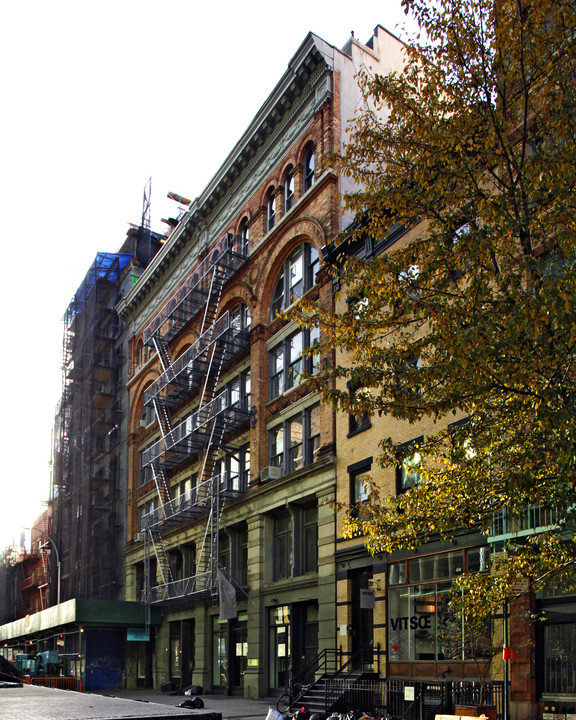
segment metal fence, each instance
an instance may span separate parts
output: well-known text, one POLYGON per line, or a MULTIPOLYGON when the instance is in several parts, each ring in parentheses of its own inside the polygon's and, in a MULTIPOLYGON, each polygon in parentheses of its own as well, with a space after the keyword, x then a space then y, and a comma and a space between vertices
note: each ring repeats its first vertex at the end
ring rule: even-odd
POLYGON ((67 677, 32 677, 26 676, 23 680, 24 684, 29 684, 65 690, 80 692, 82 691, 82 682, 80 677, 75 677, 71 676, 67 677))
POLYGON ((433 720, 436 714, 455 714, 456 706, 495 706, 497 720, 504 718, 504 682, 494 682, 483 683, 470 681, 440 681, 421 682, 389 679, 369 680, 355 680, 349 679, 332 683, 328 682, 326 688, 328 709, 342 713, 352 710, 358 710, 370 713, 377 717, 388 715, 401 720, 433 720))

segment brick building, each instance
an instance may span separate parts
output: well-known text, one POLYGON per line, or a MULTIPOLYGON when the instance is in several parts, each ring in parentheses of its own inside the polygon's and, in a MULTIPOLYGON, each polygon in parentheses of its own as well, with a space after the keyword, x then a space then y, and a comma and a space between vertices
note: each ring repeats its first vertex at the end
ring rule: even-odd
POLYGON ((142 640, 127 648, 134 673, 125 679, 128 685, 170 683, 176 688, 193 683, 209 690, 259 697, 285 688, 291 670, 293 676, 322 651, 334 648, 337 606, 335 576, 336 517, 328 502, 336 498, 336 416, 300 381, 303 370, 312 371, 320 359, 304 352, 315 343, 314 333, 300 329, 277 314, 306 292, 329 308, 334 299, 331 280, 323 270, 322 250, 351 219, 341 214, 340 194, 348 181, 331 170, 330 158, 345 139, 346 123, 362 100, 354 75, 362 65, 382 73, 401 66, 403 45, 379 25, 366 46, 352 37, 341 51, 310 33, 291 60, 287 70, 215 176, 198 198, 189 203, 167 242, 118 309, 130 336, 128 510, 126 560, 126 598, 162 609, 163 621, 157 632, 144 627, 142 640))

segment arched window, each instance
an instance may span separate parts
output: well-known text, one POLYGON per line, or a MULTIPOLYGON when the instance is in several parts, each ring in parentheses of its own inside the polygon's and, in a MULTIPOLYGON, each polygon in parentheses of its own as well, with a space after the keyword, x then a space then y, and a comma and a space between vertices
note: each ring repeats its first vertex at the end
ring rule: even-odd
POLYGON ((319 268, 319 257, 316 249, 311 243, 304 243, 286 259, 284 263, 274 290, 271 306, 271 319, 275 318, 277 313, 282 311, 300 297, 316 283, 316 278, 319 268))
POLYGON ((240 250, 243 255, 248 256, 249 252, 249 237, 248 218, 244 217, 241 222, 239 229, 240 244, 241 248, 240 250))
POLYGON ((314 183, 315 179, 315 150, 314 146, 310 146, 307 150, 304 157, 303 176, 303 188, 304 192, 310 189, 314 183))
POLYGON ((266 209, 266 229, 268 233, 274 226, 275 222, 275 189, 271 187, 267 194, 266 209))
POLYGON ((284 181, 284 213, 288 212, 292 208, 294 201, 294 174, 293 167, 290 165, 288 169, 287 169, 284 181))

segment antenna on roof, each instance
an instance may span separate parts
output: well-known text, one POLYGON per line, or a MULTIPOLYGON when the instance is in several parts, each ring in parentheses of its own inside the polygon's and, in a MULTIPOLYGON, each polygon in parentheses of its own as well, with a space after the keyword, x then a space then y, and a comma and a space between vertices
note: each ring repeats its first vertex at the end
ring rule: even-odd
POLYGON ((151 256, 151 176, 144 187, 143 194, 142 216, 141 223, 142 233, 147 233, 148 247, 148 262, 150 262, 151 256))

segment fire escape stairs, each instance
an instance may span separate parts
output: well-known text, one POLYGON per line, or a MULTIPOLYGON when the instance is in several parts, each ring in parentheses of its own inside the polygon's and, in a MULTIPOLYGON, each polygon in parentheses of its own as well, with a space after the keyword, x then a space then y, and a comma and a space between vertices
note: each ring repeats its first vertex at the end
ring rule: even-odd
MULTIPOLYGON (((179 308, 178 325, 182 328, 193 314, 193 302, 189 302, 190 317, 183 317, 184 300, 177 304, 172 301, 153 323, 148 342, 155 347, 164 372, 145 402, 153 406, 158 421, 162 442, 150 462, 159 498, 159 507, 145 518, 145 589, 142 598, 149 608, 152 603, 176 600, 196 594, 202 597, 209 596, 214 605, 218 601, 217 578, 217 565, 219 549, 219 529, 223 508, 220 491, 222 480, 215 472, 219 453, 226 430, 226 422, 217 419, 220 405, 216 392, 226 355, 226 343, 218 340, 217 318, 224 284, 246 257, 230 252, 230 248, 222 254, 214 253, 212 266, 200 328, 198 351, 189 361, 189 367, 194 363, 203 370, 199 406, 194 416, 194 429, 199 447, 204 448, 197 486, 186 501, 172 499, 167 475, 158 456, 167 453, 180 441, 179 426, 173 427, 169 410, 168 395, 177 375, 171 359, 167 341, 161 334, 163 323, 170 321, 174 337, 174 325, 170 313, 170 305, 179 308), (176 580, 165 543, 165 534, 176 522, 207 514, 202 543, 196 554, 195 573, 192 577, 176 580), (157 569, 156 578, 151 577, 150 555, 156 555, 157 569)), ((224 240, 227 244, 231 241, 228 235, 224 240)))

